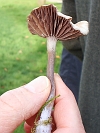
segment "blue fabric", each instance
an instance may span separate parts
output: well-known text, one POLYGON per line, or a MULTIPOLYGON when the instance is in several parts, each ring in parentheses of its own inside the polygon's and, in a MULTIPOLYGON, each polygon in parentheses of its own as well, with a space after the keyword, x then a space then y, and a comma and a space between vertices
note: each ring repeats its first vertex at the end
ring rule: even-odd
POLYGON ((69 52, 64 48, 62 52, 62 58, 60 68, 60 75, 65 84, 66 84, 73 93, 76 99, 77 102, 78 100, 79 89, 80 79, 82 65, 82 62, 76 57, 69 52))

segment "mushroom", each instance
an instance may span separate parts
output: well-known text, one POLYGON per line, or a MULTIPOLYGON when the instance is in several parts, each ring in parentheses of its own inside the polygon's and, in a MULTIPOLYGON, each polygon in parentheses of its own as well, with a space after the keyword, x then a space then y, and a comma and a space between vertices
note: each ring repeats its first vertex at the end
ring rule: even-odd
MULTIPOLYGON (((76 38, 80 36, 88 34, 88 22, 86 21, 81 21, 75 24, 72 23, 72 17, 68 16, 65 15, 57 11, 56 7, 53 5, 45 5, 38 8, 36 8, 33 10, 32 11, 28 17, 28 28, 30 32, 34 35, 38 35, 44 38, 47 38, 47 47, 48 55, 47 72, 47 76, 50 80, 51 84, 51 92, 49 96, 47 101, 55 97, 55 91, 54 74, 54 66, 55 52, 57 40, 64 41, 64 40, 68 40, 76 38)), ((52 123, 48 122, 48 124, 43 124, 46 122, 44 121, 49 121, 51 114, 54 103, 55 102, 50 102, 43 110, 42 112, 36 128, 35 133, 51 133, 51 124, 52 123)))

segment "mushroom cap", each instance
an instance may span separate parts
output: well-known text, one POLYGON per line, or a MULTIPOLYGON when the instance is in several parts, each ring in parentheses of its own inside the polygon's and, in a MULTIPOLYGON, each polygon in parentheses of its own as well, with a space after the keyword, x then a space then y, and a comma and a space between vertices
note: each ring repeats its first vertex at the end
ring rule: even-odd
POLYGON ((53 36, 58 40, 62 40, 60 41, 76 38, 82 35, 86 35, 88 32, 88 22, 86 21, 82 21, 81 20, 81 24, 79 24, 80 22, 79 22, 75 24, 74 24, 71 22, 72 18, 73 17, 67 16, 57 11, 56 7, 52 5, 44 5, 46 6, 42 6, 38 8, 36 8, 33 10, 32 11, 28 17, 28 28, 31 33, 35 35, 38 35, 45 38, 52 36, 53 36), (81 30, 83 29, 85 28, 85 30, 81 30))

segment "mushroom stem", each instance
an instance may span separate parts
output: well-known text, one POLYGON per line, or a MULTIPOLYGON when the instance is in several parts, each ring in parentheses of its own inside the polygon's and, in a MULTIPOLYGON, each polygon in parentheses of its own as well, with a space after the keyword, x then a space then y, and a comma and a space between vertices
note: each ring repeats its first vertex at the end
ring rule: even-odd
POLYGON ((51 83, 51 91, 50 95, 48 99, 49 100, 53 97, 55 96, 55 89, 54 76, 54 68, 55 54, 56 45, 57 39, 54 37, 48 37, 47 40, 47 45, 48 57, 48 61, 47 65, 48 63, 47 68, 47 76, 49 79, 51 83))
MULTIPOLYGON (((47 72, 47 76, 49 79, 51 83, 51 91, 49 96, 47 100, 48 101, 53 98, 55 97, 55 90, 54 75, 54 65, 55 55, 55 51, 57 39, 54 37, 47 37, 47 43, 48 59, 47 72)), ((38 122, 35 133, 51 133, 52 128, 51 125, 52 124, 51 121, 52 123, 51 119, 51 115, 54 103, 54 101, 50 102, 47 106, 46 105, 42 112, 40 118, 40 120, 38 122)))

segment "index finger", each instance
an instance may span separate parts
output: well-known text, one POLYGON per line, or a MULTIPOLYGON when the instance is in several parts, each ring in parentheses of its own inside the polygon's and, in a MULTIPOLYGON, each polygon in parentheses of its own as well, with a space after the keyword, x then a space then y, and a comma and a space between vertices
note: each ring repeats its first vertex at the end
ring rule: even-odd
MULTIPOLYGON (((63 128, 70 129, 74 128, 74 129, 79 127, 80 128, 81 126, 82 130, 84 128, 82 123, 81 116, 79 111, 78 106, 74 97, 74 96, 67 86, 66 86, 60 77, 61 76, 55 75, 56 91, 56 95, 59 95, 60 93, 60 97, 57 98, 55 102, 55 104, 54 117, 57 129, 63 128)), ((54 132, 56 133, 56 131, 54 132)))

